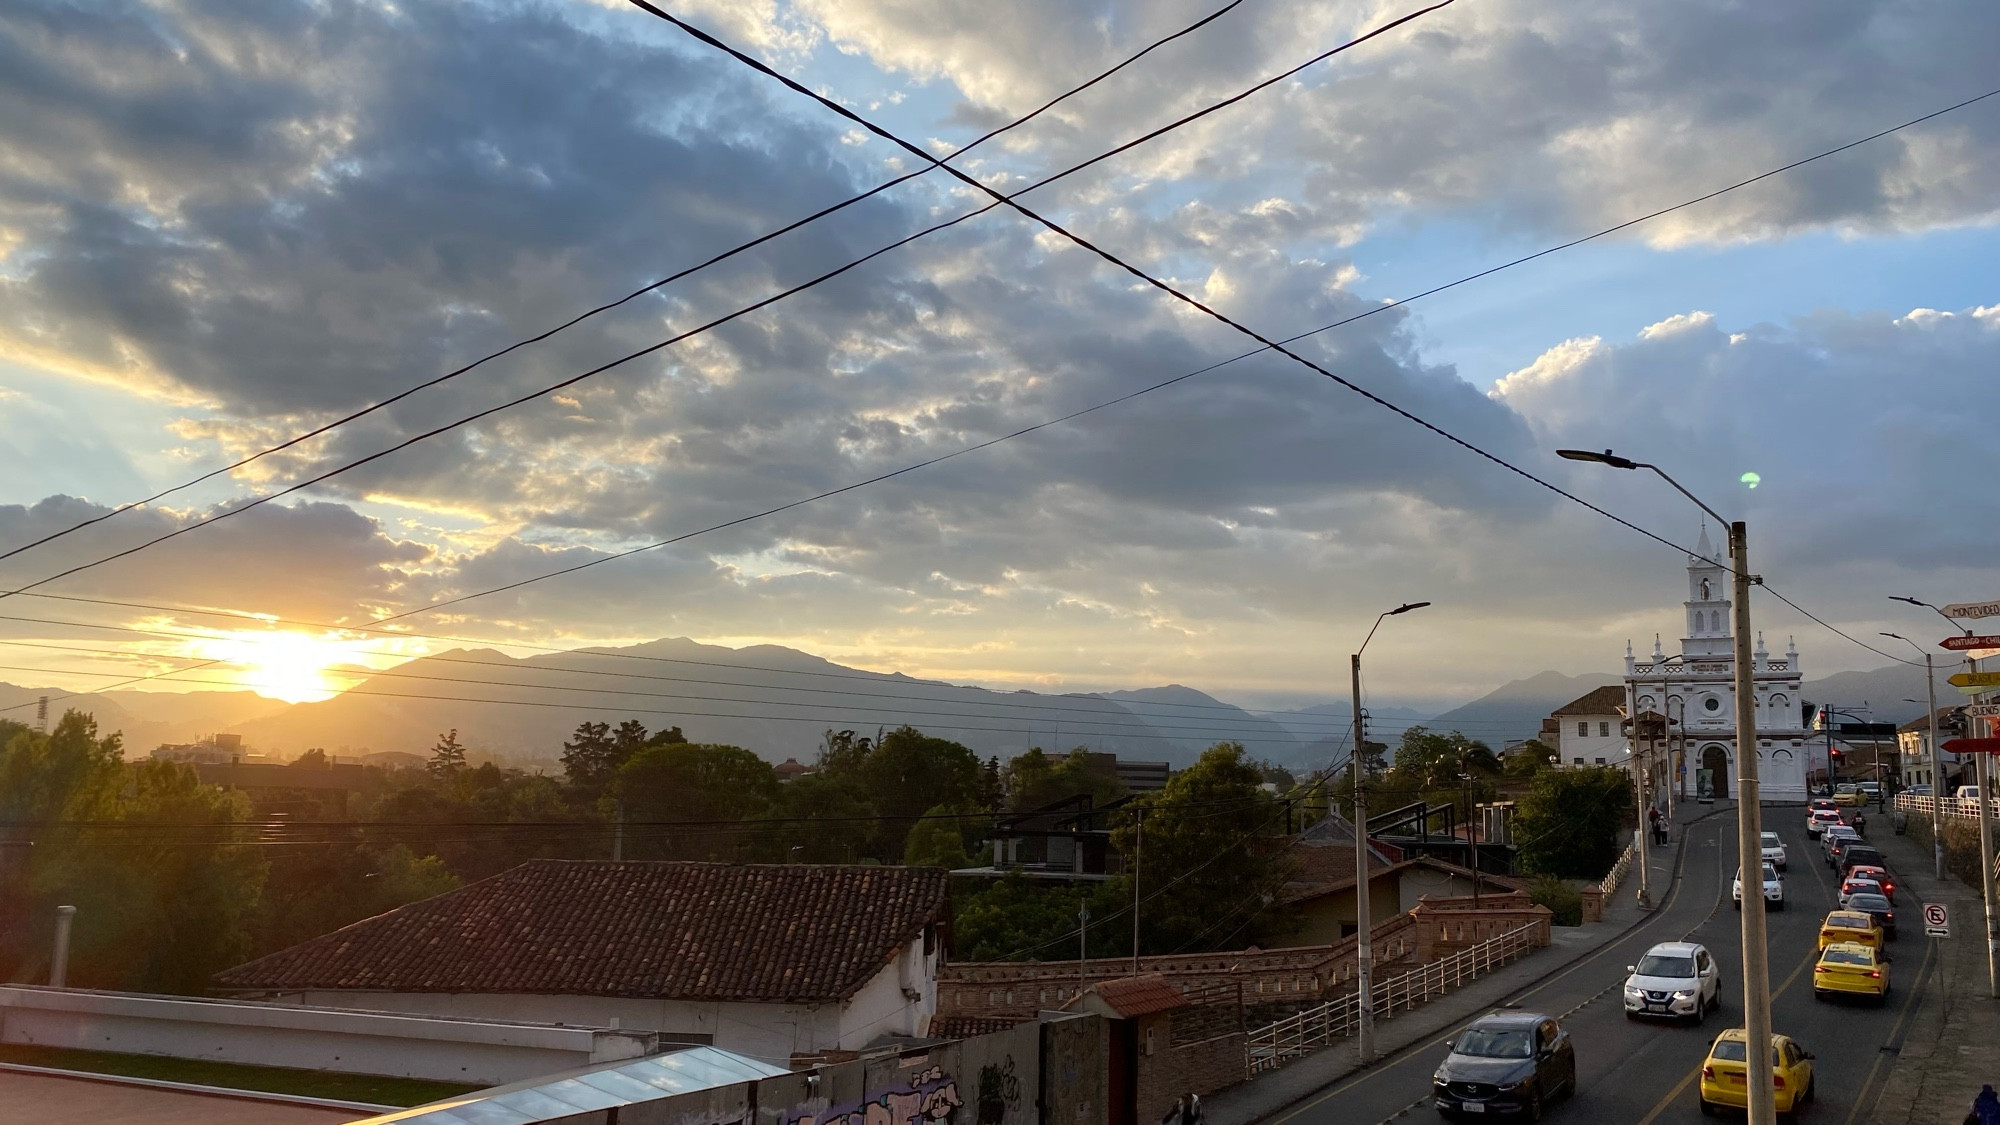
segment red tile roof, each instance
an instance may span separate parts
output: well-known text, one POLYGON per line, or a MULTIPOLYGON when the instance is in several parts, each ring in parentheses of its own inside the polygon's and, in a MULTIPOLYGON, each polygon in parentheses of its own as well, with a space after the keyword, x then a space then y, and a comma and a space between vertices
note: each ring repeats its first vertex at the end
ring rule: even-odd
POLYGON ((1188 1000, 1159 973, 1106 981, 1093 985, 1088 991, 1095 994, 1105 1005, 1122 1018, 1134 1018, 1188 1006, 1188 1000))
POLYGON ((1625 688, 1621 683, 1600 687, 1558 708, 1552 714, 1556 716, 1575 715, 1606 715, 1623 714, 1625 703, 1625 688))
POLYGON ((535 860, 477 883, 379 915, 216 975, 220 989, 266 991, 337 990, 594 995, 705 1001, 824 1002, 848 999, 947 909, 948 875, 942 868, 535 860))

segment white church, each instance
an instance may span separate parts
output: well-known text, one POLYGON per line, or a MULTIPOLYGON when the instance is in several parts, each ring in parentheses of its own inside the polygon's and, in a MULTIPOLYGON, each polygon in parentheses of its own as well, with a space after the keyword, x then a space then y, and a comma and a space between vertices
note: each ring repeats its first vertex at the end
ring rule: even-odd
MULTIPOLYGON (((1628 641, 1625 663, 1626 715, 1634 718, 1635 743, 1647 757, 1647 744, 1636 742, 1640 730, 1664 732, 1657 746, 1658 773, 1673 784, 1678 798, 1696 797, 1704 779, 1719 800, 1735 797, 1739 744, 1736 723, 1733 646, 1728 571, 1718 560, 1704 527, 1695 555, 1689 559, 1685 630, 1678 655, 1666 656, 1657 635, 1650 661, 1640 662, 1628 641)), ((1807 797, 1808 736, 1802 721, 1800 660, 1795 644, 1789 642, 1784 657, 1772 659, 1759 632, 1753 658, 1757 768, 1763 802, 1803 802, 1807 797)))

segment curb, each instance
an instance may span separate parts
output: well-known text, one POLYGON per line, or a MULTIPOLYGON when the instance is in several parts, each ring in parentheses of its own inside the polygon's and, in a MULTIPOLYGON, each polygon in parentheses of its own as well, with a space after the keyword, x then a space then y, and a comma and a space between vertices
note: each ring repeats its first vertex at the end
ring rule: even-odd
POLYGON ((0 1062, 0 1072, 8 1072, 139 1087, 195 1095, 349 1111, 374 1115, 397 1112, 409 1107, 391 1106, 263 1091, 245 1090, 85 1071, 79 1071, 0 1062))

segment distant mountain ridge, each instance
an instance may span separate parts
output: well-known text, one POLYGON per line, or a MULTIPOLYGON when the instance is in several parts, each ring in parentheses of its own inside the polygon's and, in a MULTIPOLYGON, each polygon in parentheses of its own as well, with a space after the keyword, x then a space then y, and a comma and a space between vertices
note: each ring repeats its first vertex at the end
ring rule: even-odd
MULTIPOLYGON (((1033 745, 1053 751, 1082 747, 1183 767, 1216 741, 1240 741, 1253 755, 1296 770, 1342 766, 1351 740, 1351 714, 1345 699, 1287 711, 1245 710, 1185 684, 1097 693, 1052 694, 995 690, 851 668, 799 650, 769 644, 736 649, 672 637, 640 644, 516 658, 491 649, 455 650, 424 657, 370 677, 339 697, 292 705, 244 691, 177 694, 119 691, 56 699, 50 721, 70 706, 92 711, 103 729, 124 731, 129 755, 142 756, 161 742, 183 742, 220 731, 242 735, 248 747, 288 758, 312 746, 340 755, 389 750, 425 754, 439 735, 454 728, 476 757, 553 770, 565 740, 581 722, 637 720, 653 731, 677 725, 690 740, 739 744, 772 760, 813 758, 827 729, 870 734, 907 723, 1004 760, 1033 745)), ((1370 706, 1370 740, 1393 744, 1410 724, 1461 732, 1495 746, 1534 735, 1551 710, 1619 677, 1605 672, 1571 676, 1549 671, 1510 682, 1469 703, 1429 718, 1411 707, 1370 706)), ((1870 703, 1870 718, 1897 722, 1923 712, 1899 700, 1923 696, 1922 671, 1895 666, 1807 682, 1806 698, 1847 708, 1870 703)), ((28 703, 0 716, 32 722, 34 698, 45 690, 0 684, 0 707, 28 703)))

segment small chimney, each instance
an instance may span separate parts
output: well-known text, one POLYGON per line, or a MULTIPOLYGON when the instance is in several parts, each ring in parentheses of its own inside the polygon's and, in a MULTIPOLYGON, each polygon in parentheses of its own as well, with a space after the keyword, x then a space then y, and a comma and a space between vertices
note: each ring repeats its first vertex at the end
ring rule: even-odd
POLYGON ((62 905, 57 908, 56 927, 50 981, 51 987, 65 988, 72 923, 77 909, 72 905, 62 905))

